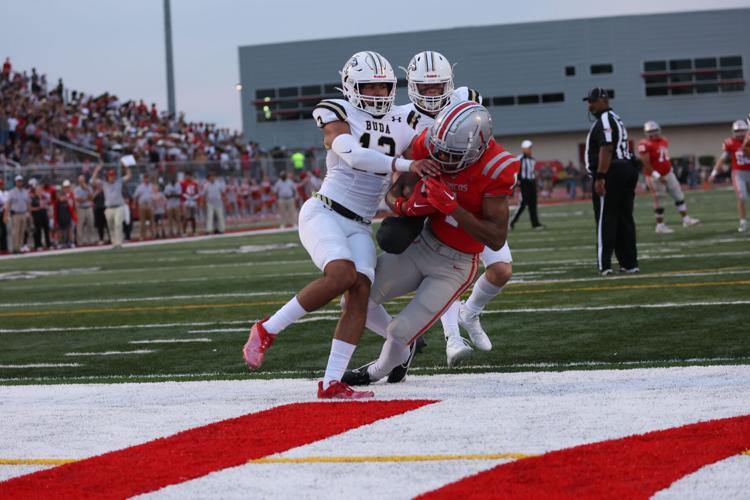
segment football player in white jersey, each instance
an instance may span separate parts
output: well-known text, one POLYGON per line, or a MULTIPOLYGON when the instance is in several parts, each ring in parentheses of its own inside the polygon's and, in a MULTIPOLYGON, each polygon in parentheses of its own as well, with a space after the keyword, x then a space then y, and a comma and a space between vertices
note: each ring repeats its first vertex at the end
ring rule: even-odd
MULTIPOLYGON (((466 329, 473 345, 478 349, 484 351, 491 351, 492 345, 479 320, 479 315, 489 301, 499 294, 512 275, 512 257, 507 242, 500 250, 494 251, 487 246, 480 256, 486 270, 474 285, 470 297, 465 301, 457 301, 452 304, 441 318, 446 342, 447 365, 453 367, 472 354, 473 348, 460 334, 459 324, 466 329)), ((481 95, 475 90, 464 87, 454 88, 452 64, 441 54, 434 51, 423 51, 414 56, 406 69, 410 104, 398 106, 406 111, 409 124, 413 126, 418 134, 432 125, 438 113, 450 104, 465 101, 473 101, 482 104, 481 95)), ((397 369, 389 376, 389 382, 398 382, 404 377, 412 358, 408 362, 397 369)))
POLYGON ((254 324, 243 350, 243 358, 250 369, 260 368, 265 353, 279 332, 308 313, 318 309, 340 295, 344 296, 342 314, 336 328, 324 379, 318 386, 318 398, 350 399, 372 397, 373 393, 368 391, 355 391, 340 381, 365 325, 368 299, 376 262, 376 252, 371 233, 371 221, 391 182, 391 173, 410 171, 420 175, 431 175, 439 172, 439 166, 431 160, 410 161, 400 156, 407 154, 416 131, 408 124, 403 110, 391 109, 395 97, 396 77, 388 61, 376 52, 364 51, 352 55, 341 72, 343 99, 322 100, 314 109, 313 118, 322 131, 327 152, 327 172, 320 190, 304 203, 299 214, 299 234, 301 242, 324 275, 310 283, 269 318, 254 324))

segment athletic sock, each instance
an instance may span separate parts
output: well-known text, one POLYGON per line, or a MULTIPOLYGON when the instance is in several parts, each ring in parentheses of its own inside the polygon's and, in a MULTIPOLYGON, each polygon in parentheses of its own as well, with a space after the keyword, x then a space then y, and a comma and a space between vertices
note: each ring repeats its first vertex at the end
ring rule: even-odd
POLYGON ((368 310, 366 323, 366 327, 383 338, 387 338, 387 326, 392 320, 392 316, 385 310, 384 306, 371 301, 368 301, 368 310))
POLYGON ((277 334, 288 326, 307 314, 307 312, 299 303, 296 296, 295 296, 283 306, 267 320, 263 322, 263 326, 268 333, 273 334, 277 334))
POLYGON ((488 281, 484 273, 475 283, 471 294, 464 307, 472 314, 479 314, 490 301, 501 292, 502 288, 494 285, 488 281))
POLYGON ((444 335, 447 340, 450 337, 459 336, 460 332, 458 322, 458 314, 460 303, 457 299, 445 311, 441 318, 441 322, 443 327, 444 335))
POLYGON ((389 374, 393 369, 407 360, 410 354, 409 346, 400 341, 396 341, 389 337, 384 344, 379 357, 376 361, 367 368, 371 380, 374 381, 381 379, 389 374))
POLYGON ((328 388, 332 381, 340 381, 357 346, 337 339, 333 339, 330 353, 324 376, 323 383, 324 388, 328 388))

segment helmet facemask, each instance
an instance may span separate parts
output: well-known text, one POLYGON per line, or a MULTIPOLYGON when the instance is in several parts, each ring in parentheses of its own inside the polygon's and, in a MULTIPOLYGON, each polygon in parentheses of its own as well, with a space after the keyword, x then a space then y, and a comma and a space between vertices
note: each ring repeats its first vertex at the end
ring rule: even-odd
POLYGON ((379 81, 368 81, 366 82, 356 82, 354 85, 354 92, 357 103, 355 106, 375 116, 383 115, 389 112, 395 100, 395 84, 390 82, 386 82, 389 86, 389 92, 387 96, 371 96, 363 94, 360 89, 360 86, 372 83, 384 83, 379 81))
POLYGON ((421 81, 409 80, 408 85, 408 94, 411 101, 417 106, 423 110, 432 113, 436 113, 442 110, 450 103, 450 99, 454 89, 452 78, 435 81, 421 81), (438 95, 426 95, 420 92, 420 86, 425 85, 434 85, 437 84, 443 84, 443 91, 438 95))
POLYGON ((442 172, 451 174, 456 173, 468 167, 479 159, 486 148, 486 143, 482 145, 479 149, 463 148, 465 149, 452 148, 444 141, 430 135, 429 140, 429 149, 430 157, 439 164, 442 172))
POLYGON ((732 129, 734 137, 739 139, 743 139, 748 131, 748 123, 742 120, 738 120, 733 123, 732 129))

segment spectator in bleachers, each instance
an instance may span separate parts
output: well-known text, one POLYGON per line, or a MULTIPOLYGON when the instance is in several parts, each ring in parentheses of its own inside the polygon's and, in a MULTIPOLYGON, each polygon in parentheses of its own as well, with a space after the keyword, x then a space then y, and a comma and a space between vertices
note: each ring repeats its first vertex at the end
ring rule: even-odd
POLYGON ((101 181, 96 181, 92 181, 93 189, 94 225, 96 229, 98 237, 97 245, 101 245, 110 240, 109 230, 107 224, 105 214, 106 206, 101 181), (105 241, 105 231, 107 233, 107 237, 105 241))
POLYGON ((154 224, 154 234, 156 238, 162 238, 166 237, 165 227, 164 223, 166 215, 167 204, 167 200, 163 192, 161 192, 159 184, 155 182, 152 185, 152 200, 154 224))
POLYGON ((11 223, 11 249, 13 253, 20 253, 24 245, 26 233, 27 218, 29 214, 29 196, 28 191, 24 185, 24 178, 19 175, 15 177, 15 187, 7 193, 3 216, 5 224, 11 223))
POLYGON ((297 190, 294 181, 288 178, 286 171, 281 171, 273 188, 277 201, 278 208, 280 216, 280 227, 296 227, 298 218, 295 201, 297 198, 297 190))
POLYGON ((54 216, 55 226, 58 232, 58 248, 75 248, 74 238, 73 234, 75 223, 75 203, 74 195, 71 188, 71 184, 69 180, 65 180, 62 184, 62 189, 58 191, 54 208, 54 216))
POLYGON ((150 238, 154 238, 154 229, 155 223, 153 201, 153 191, 149 176, 148 174, 143 174, 142 181, 135 190, 133 197, 139 222, 139 238, 142 242, 146 237, 150 238))
POLYGON ((8 237, 7 226, 5 220, 4 213, 7 194, 5 188, 5 183, 4 179, 0 176, 0 212, 2 212, 4 216, 0 216, 0 252, 4 253, 8 251, 8 237))
POLYGON ((93 242, 94 234, 94 227, 93 190, 86 180, 85 175, 78 175, 78 183, 74 190, 77 221, 76 230, 77 241, 78 245, 85 245, 93 242))
POLYGON ((34 187, 30 197, 30 210, 34 227, 34 238, 35 250, 39 250, 43 248, 50 249, 51 245, 49 216, 50 198, 49 194, 45 191, 42 185, 38 185, 34 187), (42 243, 42 237, 44 237, 44 243, 42 243))
MULTIPOLYGON (((102 189, 104 193, 105 205, 105 215, 111 238, 114 248, 121 248, 123 241, 123 220, 125 216, 125 199, 123 195, 123 191, 124 183, 128 181, 131 177, 130 167, 125 167, 126 174, 121 178, 117 179, 117 174, 114 168, 108 170, 106 178, 102 183, 102 189)), ((99 164, 92 175, 92 182, 96 181, 98 174, 103 165, 99 164)))
POLYGON ((211 235, 214 231, 220 234, 225 232, 225 217, 224 208, 226 201, 225 188, 223 183, 217 182, 214 174, 210 172, 207 176, 206 182, 202 189, 201 196, 206 208, 206 232, 211 235), (215 217, 217 221, 217 226, 216 231, 214 228, 214 221, 215 217))
POLYGON ((189 222, 192 227, 192 236, 197 234, 196 222, 197 220, 197 215, 198 201, 200 197, 200 191, 197 183, 193 178, 191 172, 186 172, 185 177, 181 183, 181 188, 183 204, 183 234, 187 234, 187 226, 189 222))
POLYGON ((181 235, 182 220, 181 211, 181 206, 182 190, 180 185, 177 181, 176 176, 170 177, 170 182, 164 187, 164 194, 167 203, 166 207, 167 211, 167 227, 169 236, 173 237, 177 237, 181 235))

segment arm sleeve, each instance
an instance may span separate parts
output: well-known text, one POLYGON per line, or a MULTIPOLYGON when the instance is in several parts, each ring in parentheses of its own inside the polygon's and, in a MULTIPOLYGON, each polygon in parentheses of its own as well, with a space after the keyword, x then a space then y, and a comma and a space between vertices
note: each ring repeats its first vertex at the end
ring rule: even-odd
POLYGON ((334 139, 331 149, 352 168, 378 174, 386 174, 391 173, 394 165, 398 171, 407 171, 411 162, 407 160, 403 160, 394 162, 394 158, 368 148, 363 148, 357 140, 350 134, 340 134, 334 139))

